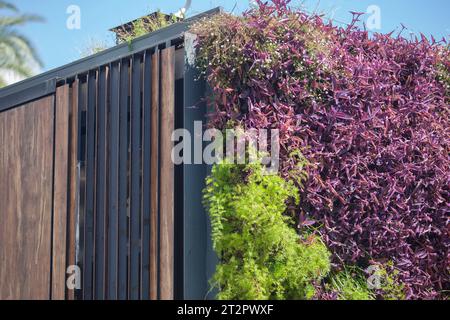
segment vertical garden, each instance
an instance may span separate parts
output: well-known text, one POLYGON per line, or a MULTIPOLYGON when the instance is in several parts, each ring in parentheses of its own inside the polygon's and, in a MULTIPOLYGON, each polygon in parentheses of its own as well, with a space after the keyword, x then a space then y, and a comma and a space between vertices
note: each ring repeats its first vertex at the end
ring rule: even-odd
POLYGON ((267 175, 260 164, 239 165, 228 162, 215 166, 207 182, 204 201, 211 218, 213 244, 220 261, 211 284, 218 289, 218 297, 224 299, 447 299, 449 290, 450 146, 449 112, 450 94, 450 48, 444 41, 424 38, 405 38, 400 34, 370 34, 356 25, 360 17, 357 13, 347 27, 337 27, 319 17, 291 8, 288 0, 274 0, 267 3, 258 0, 258 7, 238 16, 223 14, 201 21, 192 28, 198 36, 197 50, 199 66, 211 89, 209 126, 223 130, 232 127, 251 129, 278 129, 280 138, 280 169, 278 175, 267 175), (375 274, 381 281, 373 287, 368 279, 375 274))

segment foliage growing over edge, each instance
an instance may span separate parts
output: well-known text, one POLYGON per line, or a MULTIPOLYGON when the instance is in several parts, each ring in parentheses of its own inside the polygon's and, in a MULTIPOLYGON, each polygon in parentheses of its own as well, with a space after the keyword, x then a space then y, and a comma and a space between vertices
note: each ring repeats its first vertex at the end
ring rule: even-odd
POLYGON ((138 19, 133 23, 133 27, 130 31, 126 30, 122 30, 118 35, 119 43, 127 42, 131 49, 133 40, 140 37, 166 27, 177 22, 181 19, 176 16, 172 14, 169 18, 158 10, 155 16, 149 19, 148 17, 138 19))
POLYGON ((207 180, 204 199, 211 217, 213 246, 219 257, 220 261, 213 279, 213 285, 220 289, 218 299, 308 299, 315 295, 315 283, 321 280, 330 270, 329 258, 330 254, 320 239, 312 235, 301 238, 295 231, 289 218, 284 215, 288 199, 298 200, 298 192, 293 183, 287 182, 276 175, 264 175, 262 166, 258 164, 244 165, 231 164, 226 162, 213 167, 211 175, 207 180))
POLYGON ((294 165, 289 150, 300 150, 311 165, 306 168, 309 179, 300 189, 302 194, 297 211, 300 220, 316 221, 333 256, 333 262, 340 270, 346 265, 356 265, 363 269, 373 263, 393 262, 388 272, 398 272, 397 281, 403 284, 406 298, 444 298, 450 287, 450 277, 448 269, 450 188, 450 126, 449 108, 450 72, 449 47, 425 38, 408 40, 400 36, 372 34, 354 27, 360 16, 356 13, 351 24, 343 28, 324 23, 322 18, 289 8, 287 0, 274 0, 269 3, 258 1, 259 6, 240 17, 225 14, 210 18, 193 27, 192 31, 198 35, 198 64, 215 94, 210 103, 215 111, 210 118, 210 127, 223 128, 231 121, 244 128, 280 128, 281 152, 281 175, 287 180, 294 165))

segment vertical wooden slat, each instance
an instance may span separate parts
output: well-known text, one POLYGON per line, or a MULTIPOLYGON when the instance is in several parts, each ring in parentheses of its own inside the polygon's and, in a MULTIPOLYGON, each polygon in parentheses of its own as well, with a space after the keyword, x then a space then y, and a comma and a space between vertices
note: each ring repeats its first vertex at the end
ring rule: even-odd
POLYGON ((127 299, 128 295, 127 283, 128 267, 127 261, 128 257, 127 246, 128 235, 127 204, 127 179, 128 145, 128 134, 129 82, 129 70, 130 62, 127 58, 121 61, 120 78, 120 108, 119 119, 120 125, 119 160, 119 229, 118 274, 118 297, 121 301, 127 299))
POLYGON ((152 76, 151 120, 151 161, 150 168, 151 172, 150 191, 150 299, 154 300, 158 299, 158 267, 158 254, 159 248, 158 243, 159 235, 159 192, 158 188, 159 174, 159 106, 160 87, 159 85, 160 75, 160 51, 156 50, 152 57, 152 76))
POLYGON ((141 196, 140 183, 141 161, 141 67, 142 55, 136 55, 133 57, 132 72, 132 84, 131 131, 131 175, 130 186, 131 190, 130 199, 130 251, 129 290, 129 296, 130 300, 135 300, 139 299, 139 294, 140 290, 139 286, 140 266, 139 260, 140 246, 140 222, 141 196))
POLYGON ((96 182, 96 205, 95 228, 95 258, 94 263, 95 267, 94 274, 94 298, 98 300, 103 300, 105 292, 105 240, 105 223, 107 208, 106 204, 107 196, 106 182, 107 176, 107 161, 106 155, 107 137, 106 133, 107 123, 107 85, 108 67, 101 67, 99 71, 98 79, 97 83, 98 87, 97 116, 97 136, 96 147, 97 159, 96 182))
POLYGON ((78 242, 76 244, 76 264, 81 270, 81 279, 82 277, 81 289, 75 292, 76 299, 84 299, 84 287, 85 277, 84 273, 85 269, 85 238, 86 198, 86 180, 87 174, 86 170, 87 156, 87 116, 88 94, 88 83, 87 76, 78 76, 78 107, 79 113, 78 124, 79 136, 77 152, 77 159, 78 163, 77 168, 77 175, 79 175, 79 179, 77 179, 77 205, 76 222, 77 230, 76 230, 78 242))
POLYGON ((142 181, 142 223, 141 260, 141 300, 148 300, 150 297, 150 281, 149 274, 150 252, 150 218, 151 192, 150 188, 151 176, 151 120, 152 78, 152 55, 150 51, 146 51, 144 60, 143 111, 143 139, 142 146, 143 150, 142 181))
POLYGON ((108 232, 108 279, 107 284, 108 290, 107 299, 112 300, 117 300, 117 284, 118 254, 118 220, 119 198, 119 111, 119 99, 120 77, 119 62, 111 63, 110 99, 111 103, 111 109, 109 115, 109 125, 108 132, 110 141, 108 150, 109 156, 109 199, 108 232))
MULTIPOLYGON (((174 300, 180 300, 184 299, 183 287, 185 282, 183 273, 184 265, 184 219, 183 212, 184 192, 183 177, 185 168, 183 164, 175 165, 174 170, 174 300)), ((179 51, 185 51, 176 49, 176 55, 175 72, 176 76, 175 87, 175 131, 179 128, 184 128, 183 124, 185 111, 184 108, 184 80, 176 78, 181 75, 179 73, 184 72, 184 59, 183 62, 178 61, 177 55, 180 55, 179 51)), ((196 178, 190 181, 190 188, 194 188, 196 178)))
POLYGON ((174 128, 175 83, 175 51, 174 47, 165 48, 161 53, 161 136, 160 140, 161 146, 161 159, 160 190, 160 296, 162 300, 173 299, 174 289, 174 184, 174 165, 171 158, 172 147, 173 145, 171 138, 174 128))
POLYGON ((83 279, 83 292, 85 300, 91 300, 93 297, 93 267, 94 225, 95 205, 96 165, 95 167, 96 145, 96 101, 97 96, 96 87, 96 71, 90 71, 88 77, 88 96, 86 134, 87 135, 86 156, 87 160, 86 165, 86 210, 84 222, 85 224, 85 235, 84 239, 85 243, 83 279))
MULTIPOLYGON (((67 248, 67 265, 72 266, 76 264, 76 208, 77 184, 78 146, 78 141, 79 129, 78 124, 79 120, 78 97, 79 80, 77 78, 72 85, 70 92, 70 97, 69 120, 70 125, 69 150, 69 194, 68 225, 67 230, 68 234, 67 237, 68 241, 67 248)), ((67 290, 66 296, 68 300, 75 300, 75 290, 67 290)))
POLYGON ((56 92, 55 125, 54 185, 53 223, 53 238, 52 281, 52 300, 65 300, 65 282, 66 260, 66 243, 67 229, 68 197, 69 143, 69 85, 65 85, 58 88, 56 92))
POLYGON ((54 117, 54 96, 50 96, 25 105, 0 113, 0 260, 0 300, 25 299, 41 299, 46 300, 50 298, 51 264, 51 231, 52 192, 54 117))

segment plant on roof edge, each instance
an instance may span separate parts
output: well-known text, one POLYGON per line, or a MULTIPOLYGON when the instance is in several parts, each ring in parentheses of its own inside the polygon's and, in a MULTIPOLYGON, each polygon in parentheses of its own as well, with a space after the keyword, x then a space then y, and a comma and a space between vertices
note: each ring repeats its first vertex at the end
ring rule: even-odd
POLYGON ((140 37, 166 27, 179 21, 182 18, 179 18, 173 14, 168 18, 159 10, 155 13, 155 16, 150 18, 146 17, 138 19, 134 21, 131 30, 121 30, 118 35, 119 43, 127 42, 131 50, 133 40, 140 37))

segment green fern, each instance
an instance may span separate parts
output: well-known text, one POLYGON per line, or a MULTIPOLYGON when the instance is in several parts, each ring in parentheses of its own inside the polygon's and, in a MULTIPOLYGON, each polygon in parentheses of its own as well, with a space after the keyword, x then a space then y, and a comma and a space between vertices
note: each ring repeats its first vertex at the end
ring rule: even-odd
POLYGON ((373 292, 369 289, 367 285, 367 281, 362 271, 355 267, 346 267, 344 270, 332 276, 330 281, 332 290, 333 291, 337 292, 339 300, 374 300, 375 296, 373 292))
POLYGON ((298 204, 299 198, 297 189, 292 182, 287 182, 278 176, 265 174, 261 164, 235 165, 226 161, 213 167, 211 175, 207 178, 204 201, 211 218, 213 246, 220 259, 220 263, 212 280, 213 286, 219 289, 218 299, 308 299, 314 296, 314 284, 325 276, 330 271, 329 252, 319 238, 311 235, 300 237, 290 225, 292 220, 285 216, 286 202, 291 199, 298 204))

